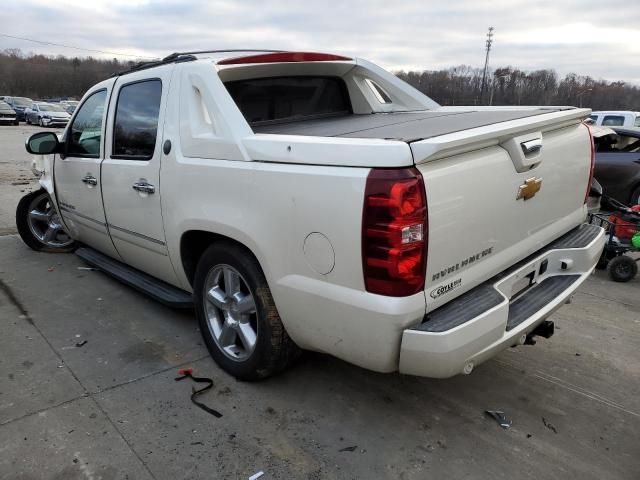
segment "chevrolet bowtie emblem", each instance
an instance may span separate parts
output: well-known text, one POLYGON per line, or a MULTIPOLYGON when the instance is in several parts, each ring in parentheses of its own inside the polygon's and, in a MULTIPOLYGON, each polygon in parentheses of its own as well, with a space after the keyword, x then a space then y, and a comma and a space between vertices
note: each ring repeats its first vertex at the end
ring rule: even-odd
POLYGON ((526 180, 523 185, 519 186, 516 199, 524 199, 525 201, 535 196, 537 192, 541 189, 542 182, 542 178, 537 178, 533 177, 526 180))

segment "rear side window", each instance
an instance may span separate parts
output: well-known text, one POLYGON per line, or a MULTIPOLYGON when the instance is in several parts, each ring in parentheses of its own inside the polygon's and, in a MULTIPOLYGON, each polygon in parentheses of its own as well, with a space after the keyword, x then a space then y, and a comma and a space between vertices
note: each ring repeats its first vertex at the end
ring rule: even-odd
POLYGON ((378 85, 370 79, 366 79, 365 81, 378 101, 385 104, 392 102, 388 94, 378 85))
POLYGON ((249 79, 229 82, 225 84, 231 96, 248 122, 255 125, 265 122, 283 122, 312 117, 348 114, 352 111, 346 87, 342 79, 333 77, 291 76, 286 77, 249 79))
POLYGON ((637 116, 635 119, 634 126, 636 127, 640 127, 640 116, 637 116))
POLYGON ((148 160, 152 158, 155 148, 162 90, 162 85, 160 79, 155 79, 135 83, 123 86, 119 91, 114 122, 113 143, 113 150, 111 158, 139 160, 148 160))
POLYGON ((606 115, 608 116, 605 116, 602 122, 602 126, 623 126, 624 124, 624 116, 610 115, 606 115))

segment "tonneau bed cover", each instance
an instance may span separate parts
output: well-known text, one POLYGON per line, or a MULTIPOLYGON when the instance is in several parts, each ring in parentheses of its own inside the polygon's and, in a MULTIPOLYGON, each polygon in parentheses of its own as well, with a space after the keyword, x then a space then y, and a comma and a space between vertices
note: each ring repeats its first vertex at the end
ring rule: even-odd
POLYGON ((328 137, 365 138, 390 139, 411 142, 502 122, 556 112, 567 109, 566 107, 546 107, 535 109, 477 111, 473 110, 463 111, 448 111, 444 109, 416 112, 394 112, 388 113, 354 114, 259 125, 253 125, 252 128, 255 133, 328 137))

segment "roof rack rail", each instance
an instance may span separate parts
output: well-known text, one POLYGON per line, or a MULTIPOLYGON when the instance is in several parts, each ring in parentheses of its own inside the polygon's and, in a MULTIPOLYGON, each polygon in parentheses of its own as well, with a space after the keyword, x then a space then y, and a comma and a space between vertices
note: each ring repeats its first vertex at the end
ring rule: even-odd
POLYGON ((167 64, 174 63, 178 63, 192 61, 196 60, 195 56, 189 54, 179 53, 174 53, 159 60, 150 61, 146 62, 141 62, 134 65, 129 69, 124 71, 114 73, 112 77, 120 76, 135 72, 142 70, 148 69, 167 64))
POLYGON ((124 75, 138 71, 147 69, 171 63, 178 63, 197 60, 197 58, 193 55, 209 53, 243 53, 256 52, 277 53, 286 52, 284 50, 259 49, 232 49, 208 50, 181 52, 175 52, 161 59, 145 62, 140 62, 134 65, 130 69, 123 71, 114 73, 112 77, 124 75))
POLYGON ((168 58, 174 55, 193 55, 211 53, 237 53, 256 52, 279 53, 287 51, 285 50, 276 50, 257 48, 255 49, 231 49, 209 50, 194 51, 182 52, 177 52, 170 55, 165 58, 168 58))

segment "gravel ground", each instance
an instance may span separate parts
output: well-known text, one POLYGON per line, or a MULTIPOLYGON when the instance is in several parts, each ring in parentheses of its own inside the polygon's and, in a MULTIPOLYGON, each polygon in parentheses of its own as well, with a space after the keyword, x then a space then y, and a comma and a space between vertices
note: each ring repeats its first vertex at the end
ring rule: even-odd
MULTIPOLYGON (((42 130, 42 127, 30 126, 22 123, 18 126, 0 126, 0 235, 16 233, 15 218, 15 207, 22 196, 39 187, 36 179, 31 171, 31 155, 25 151, 25 140, 32 134, 42 130)), ((50 129, 61 134, 61 129, 50 129)))

